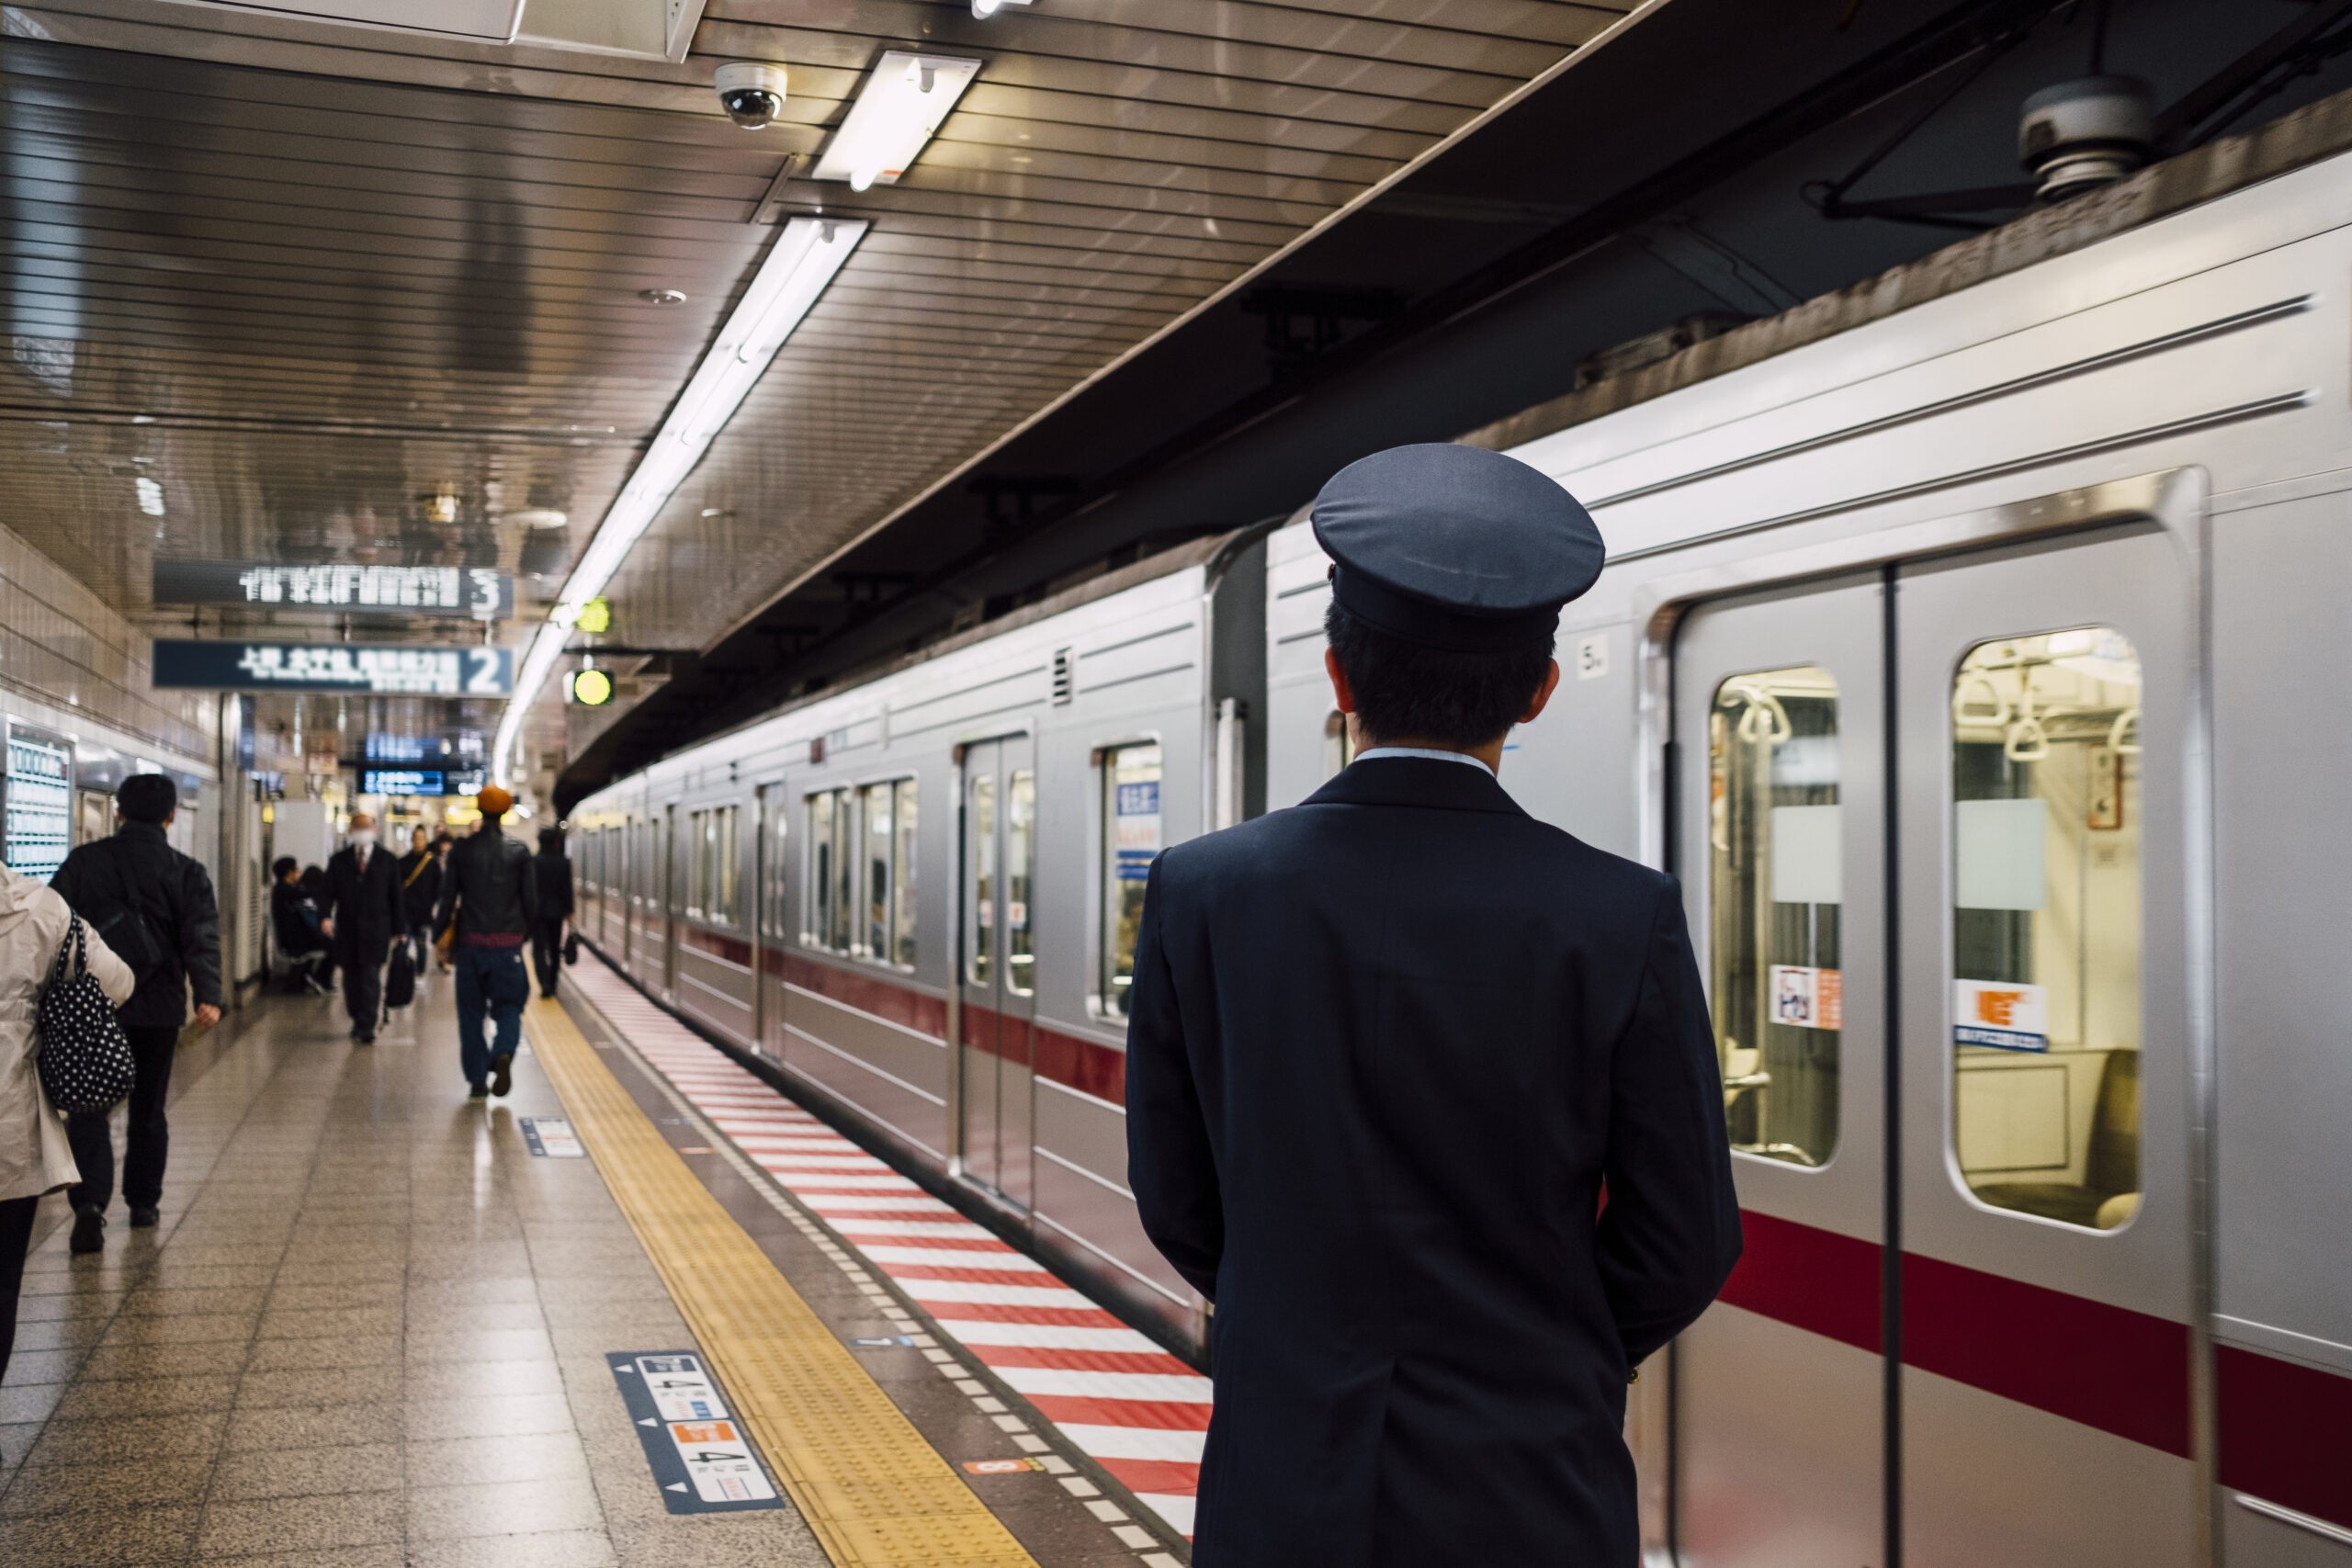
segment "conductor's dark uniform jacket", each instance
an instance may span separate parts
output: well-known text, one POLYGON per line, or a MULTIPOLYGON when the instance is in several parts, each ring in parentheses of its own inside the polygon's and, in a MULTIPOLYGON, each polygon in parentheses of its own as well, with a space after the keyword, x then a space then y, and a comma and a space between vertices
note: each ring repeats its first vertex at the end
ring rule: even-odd
POLYGON ((1470 759, 1360 759, 1302 805, 1166 851, 1152 869, 1131 992, 1127 1100, 1132 1184, 1149 1237, 1211 1301, 1215 1404, 1204 1459, 1195 1560, 1205 1568, 1635 1567, 1639 1540, 1631 1461, 1621 1435, 1630 1371, 1701 1314, 1736 1261, 1740 1239, 1713 1040, 1676 882, 1532 819, 1470 759))

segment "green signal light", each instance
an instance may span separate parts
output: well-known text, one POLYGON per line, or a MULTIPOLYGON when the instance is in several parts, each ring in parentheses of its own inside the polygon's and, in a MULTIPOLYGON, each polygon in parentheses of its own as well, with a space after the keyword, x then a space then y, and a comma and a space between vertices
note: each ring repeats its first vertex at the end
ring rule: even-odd
POLYGON ((612 613, 609 601, 604 597, 598 596, 588 601, 582 606, 575 623, 576 628, 586 635, 600 636, 609 631, 612 622, 612 613))

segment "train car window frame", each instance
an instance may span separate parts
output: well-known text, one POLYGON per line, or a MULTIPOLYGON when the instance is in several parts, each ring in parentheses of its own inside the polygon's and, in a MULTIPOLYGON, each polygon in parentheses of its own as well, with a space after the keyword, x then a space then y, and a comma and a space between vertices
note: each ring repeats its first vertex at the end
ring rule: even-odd
POLYGON ((1035 994, 1035 889, 1038 822, 1036 812, 1036 771, 1029 766, 1012 769, 1006 774, 1005 891, 1006 916, 1004 935, 1005 988, 1009 995, 1028 997, 1035 994))
POLYGON ((986 988, 993 983, 998 936, 995 916, 996 879, 996 796, 994 771, 983 769, 971 772, 966 780, 967 843, 972 861, 961 875, 965 906, 962 923, 966 935, 962 960, 968 985, 986 988))
POLYGON ((1101 1021, 1123 1022, 1128 1018, 1127 991, 1132 980, 1142 905, 1150 864, 1165 843, 1166 749, 1158 738, 1104 746, 1096 752, 1100 819, 1094 893, 1095 989, 1089 1009, 1101 1021))
POLYGON ((1954 664, 1950 698, 1950 897, 1947 1166, 1958 1189, 1983 1209, 2106 1235, 2124 1230, 2139 1214, 2144 1189, 2143 1075, 2146 898, 2140 823, 2143 795, 2139 723, 2144 665, 2134 644, 2116 627, 2095 626, 1997 636, 1974 642, 1954 664))
POLYGON ((913 970, 916 883, 912 819, 917 804, 916 779, 904 774, 808 792, 803 800, 810 818, 807 859, 808 918, 801 934, 804 946, 897 970, 913 970), (909 829, 903 835, 896 826, 902 807, 909 816, 909 829))

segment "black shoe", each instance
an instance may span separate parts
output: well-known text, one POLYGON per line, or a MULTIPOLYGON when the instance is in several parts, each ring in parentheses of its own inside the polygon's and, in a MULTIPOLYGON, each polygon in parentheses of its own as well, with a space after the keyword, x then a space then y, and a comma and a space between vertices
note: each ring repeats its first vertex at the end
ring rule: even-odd
POLYGON ((494 1056, 492 1063, 492 1076, 491 1082, 491 1091, 494 1096, 503 1097, 511 1093, 513 1053, 505 1053, 494 1056))
POLYGON ((372 1046, 376 1042, 376 1035, 371 1032, 358 1033, 356 1037, 356 1043, 361 1046, 372 1046))
POLYGON ((490 1090, 486 1084, 478 1081, 469 1084, 469 1100, 483 1100, 489 1097, 490 1090))
POLYGON ((106 1220, 102 1210, 89 1206, 77 1206, 69 1245, 70 1252, 76 1254, 95 1253, 102 1250, 106 1220))
POLYGON ((153 1228, 159 1224, 160 1214, 158 1207, 131 1206, 130 1210, 129 1223, 131 1229, 153 1228))

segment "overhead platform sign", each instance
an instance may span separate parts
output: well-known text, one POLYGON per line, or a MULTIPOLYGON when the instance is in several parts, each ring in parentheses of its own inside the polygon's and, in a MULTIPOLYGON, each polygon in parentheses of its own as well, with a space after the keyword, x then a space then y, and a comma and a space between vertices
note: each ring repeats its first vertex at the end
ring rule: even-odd
POLYGON ((156 689, 265 691, 382 695, 498 698, 512 694, 514 680, 513 650, 503 647, 277 643, 158 638, 153 645, 153 684, 156 689))
POLYGON ((153 601, 158 604, 232 604, 268 608, 391 615, 439 614, 492 620, 511 617, 515 603, 514 578, 492 569, 447 566, 400 566, 342 564, 307 565, 249 561, 158 558, 153 568, 153 601))

